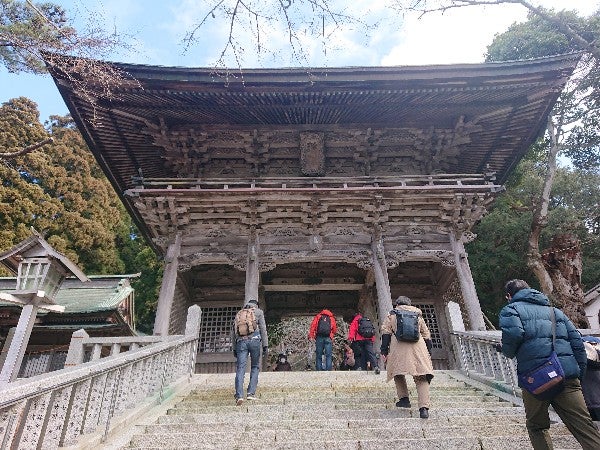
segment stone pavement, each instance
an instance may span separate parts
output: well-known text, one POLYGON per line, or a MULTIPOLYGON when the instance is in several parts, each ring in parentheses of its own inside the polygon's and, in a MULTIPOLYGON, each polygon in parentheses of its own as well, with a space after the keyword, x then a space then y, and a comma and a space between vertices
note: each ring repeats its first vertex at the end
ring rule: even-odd
MULTIPOLYGON (((418 450, 444 449, 453 450, 510 450, 531 448, 525 427, 523 408, 502 398, 491 390, 466 384, 454 371, 436 371, 432 384, 430 418, 426 420, 419 418, 415 386, 410 379, 409 384, 412 409, 397 408, 393 381, 387 384, 385 371, 378 376, 371 372, 273 372, 260 374, 256 401, 247 400, 240 406, 235 406, 233 396, 234 374, 195 375, 188 395, 178 398, 164 414, 147 419, 145 423, 130 427, 129 433, 104 448, 151 449, 284 449, 385 450, 389 449, 418 450)), ((582 449, 561 423, 551 427, 555 449, 582 449)))

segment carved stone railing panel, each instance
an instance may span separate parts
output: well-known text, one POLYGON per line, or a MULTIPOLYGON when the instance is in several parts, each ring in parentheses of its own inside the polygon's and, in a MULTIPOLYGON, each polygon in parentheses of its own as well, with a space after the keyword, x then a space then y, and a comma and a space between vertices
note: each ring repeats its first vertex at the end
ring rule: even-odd
POLYGON ((501 331, 471 332, 463 332, 453 331, 451 335, 456 359, 460 364, 459 369, 468 376, 511 392, 515 395, 520 395, 517 379, 516 366, 513 360, 506 357, 501 353, 496 351, 496 345, 500 343, 501 331))
POLYGON ((121 371, 120 376, 121 380, 120 387, 116 393, 115 406, 115 415, 126 409, 130 405, 129 398, 131 391, 135 390, 134 381, 131 377, 133 370, 133 365, 125 366, 121 371))
POLYGON ((36 449, 38 440, 39 440, 44 427, 47 412, 53 393, 49 392, 31 399, 28 407, 26 423, 22 430, 19 448, 26 449, 36 449))
POLYGON ((10 442, 12 442, 17 432, 17 426, 20 420, 20 418, 24 413, 25 407, 27 402, 24 400, 14 404, 9 408, 4 409, 0 411, 0 448, 6 448, 10 442))
POLYGON ((192 306, 189 310, 185 335, 164 337, 149 344, 150 339, 138 337, 148 345, 142 348, 130 342, 137 337, 113 338, 101 338, 109 342, 98 341, 99 338, 80 338, 72 346, 84 345, 90 348, 108 346, 113 348, 131 346, 131 350, 117 355, 68 367, 64 369, 9 383, 3 389, 0 396, 0 442, 3 448, 36 449, 54 449, 60 446, 74 445, 82 434, 95 432, 103 427, 106 433, 115 411, 124 411, 127 406, 138 405, 146 397, 157 396, 162 400, 163 391, 168 385, 190 376, 193 371, 196 352, 200 317, 199 306, 192 306))
POLYGON ((87 400, 89 396, 89 392, 92 384, 92 379, 90 378, 74 384, 73 393, 70 402, 70 409, 67 422, 66 422, 63 440, 65 445, 70 445, 75 443, 78 437, 82 432, 86 411, 87 400))
POLYGON ((121 368, 118 369, 107 374, 105 384, 103 395, 100 404, 98 415, 98 424, 106 424, 111 416, 114 412, 113 405, 116 400, 115 396, 116 396, 120 387, 121 373, 121 368))
POLYGON ((48 417, 45 431, 44 444, 49 448, 58 447, 60 443, 63 429, 65 425, 65 417, 67 417, 70 401, 73 390, 73 385, 54 391, 53 406, 48 417))
POLYGON ((91 379, 92 381, 89 396, 89 405, 84 419, 83 432, 85 434, 93 432, 96 428, 98 424, 103 397, 104 392, 107 381, 107 373, 103 373, 91 379))

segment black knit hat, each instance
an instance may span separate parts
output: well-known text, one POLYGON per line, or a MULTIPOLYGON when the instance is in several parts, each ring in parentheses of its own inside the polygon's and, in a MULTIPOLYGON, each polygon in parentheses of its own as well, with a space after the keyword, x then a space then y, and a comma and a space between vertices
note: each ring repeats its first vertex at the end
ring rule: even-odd
POLYGON ((400 305, 411 305, 411 299, 405 296, 400 296, 394 300, 393 301, 392 303, 394 307, 400 305))

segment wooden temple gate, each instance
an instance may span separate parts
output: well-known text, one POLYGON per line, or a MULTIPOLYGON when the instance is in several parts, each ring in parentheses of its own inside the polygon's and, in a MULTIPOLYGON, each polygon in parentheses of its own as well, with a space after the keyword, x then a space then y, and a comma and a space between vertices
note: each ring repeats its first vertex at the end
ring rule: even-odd
POLYGON ((512 169, 543 129, 547 115, 578 57, 562 56, 535 60, 497 64, 409 67, 321 69, 309 73, 301 69, 244 70, 239 78, 218 79, 210 70, 114 64, 136 80, 123 82, 108 97, 100 87, 92 97, 94 80, 89 80, 86 95, 79 95, 72 80, 55 70, 52 74, 85 139, 140 229, 167 263, 158 303, 155 334, 181 333, 187 308, 196 302, 203 310, 199 360, 203 371, 222 372, 234 370, 229 333, 233 317, 245 299, 258 298, 269 323, 294 314, 313 314, 326 307, 342 318, 358 310, 381 322, 391 308, 391 298, 407 294, 423 311, 433 333, 435 365, 447 368, 449 337, 445 306, 449 300, 459 302, 469 330, 486 328, 463 245, 473 239, 472 227, 485 213, 512 169))

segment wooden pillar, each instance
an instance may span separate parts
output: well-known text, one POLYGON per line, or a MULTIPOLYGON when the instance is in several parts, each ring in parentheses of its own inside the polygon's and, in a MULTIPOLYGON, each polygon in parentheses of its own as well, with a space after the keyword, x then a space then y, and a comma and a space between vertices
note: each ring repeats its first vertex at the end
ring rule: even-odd
POLYGON ((35 321, 38 308, 38 306, 31 304, 24 305, 11 343, 5 358, 4 364, 0 373, 0 386, 3 386, 13 381, 17 378, 35 321))
POLYGON ((456 238, 455 234, 451 233, 450 238, 455 262, 456 270, 466 310, 470 325, 470 330, 484 330, 486 329, 481 308, 476 291, 465 248, 462 240, 456 238))
POLYGON ((259 259, 258 255, 259 251, 259 241, 254 229, 249 239, 247 254, 246 272, 245 291, 245 296, 244 303, 252 299, 256 299, 258 301, 260 277, 259 264, 259 259))
POLYGON ((374 236, 372 240, 373 268, 378 301, 378 312, 380 324, 382 324, 392 308, 393 310, 392 304, 389 280, 383 244, 382 239, 374 236))
POLYGON ((159 295, 155 322, 153 335, 168 336, 169 330, 171 311, 173 303, 176 285, 178 269, 178 258, 180 254, 181 244, 181 235, 177 234, 175 238, 175 242, 169 246, 165 260, 166 263, 159 295))

